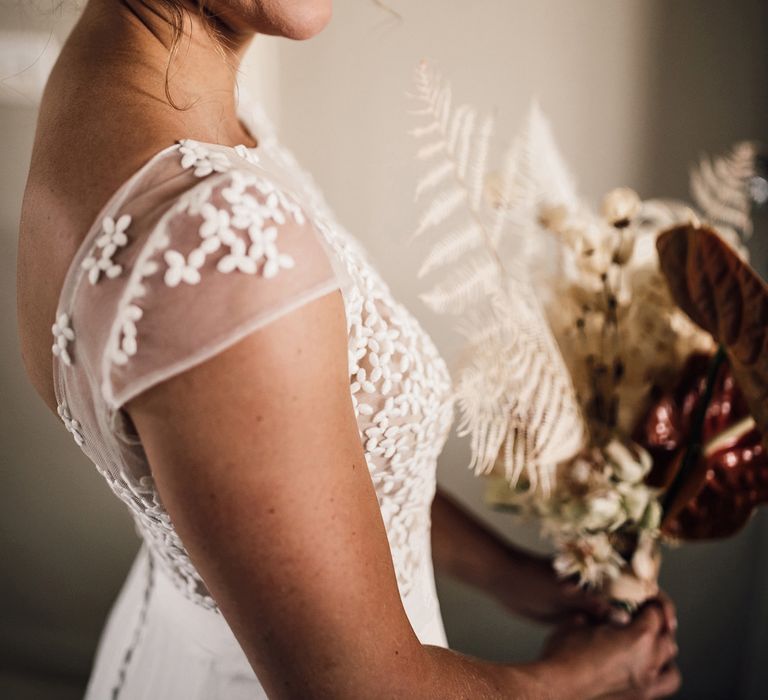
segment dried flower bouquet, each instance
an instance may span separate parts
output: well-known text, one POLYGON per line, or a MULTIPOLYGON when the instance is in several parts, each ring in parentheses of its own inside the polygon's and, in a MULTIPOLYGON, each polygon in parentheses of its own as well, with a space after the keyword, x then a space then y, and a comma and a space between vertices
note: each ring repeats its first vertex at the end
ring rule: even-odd
POLYGON ((729 534, 745 522, 755 505, 768 499, 768 463, 763 437, 768 434, 768 331, 768 289, 748 265, 742 239, 751 233, 750 207, 759 196, 755 145, 744 142, 716 161, 704 160, 692 174, 692 192, 697 208, 678 201, 644 200, 627 187, 611 191, 596 213, 579 196, 541 111, 534 105, 523 130, 505 154, 498 172, 487 172, 493 123, 465 104, 452 109, 450 88, 426 62, 417 69, 415 91, 419 124, 411 133, 422 142, 417 155, 430 166, 416 186, 416 199, 427 200, 414 235, 435 234, 437 239, 420 268, 420 276, 439 274, 440 279, 422 298, 435 311, 459 316, 458 329, 466 339, 466 360, 457 375, 456 401, 460 412, 459 433, 470 437, 474 472, 489 476, 487 498, 491 504, 541 519, 544 533, 556 544, 555 569, 588 585, 607 587, 615 599, 633 607, 656 592, 660 540, 729 534))

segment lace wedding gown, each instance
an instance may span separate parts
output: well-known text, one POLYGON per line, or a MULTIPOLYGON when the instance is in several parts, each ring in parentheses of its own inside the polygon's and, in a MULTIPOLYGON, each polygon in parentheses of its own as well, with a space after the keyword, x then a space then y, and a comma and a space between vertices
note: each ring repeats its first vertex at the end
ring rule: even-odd
POLYGON ((70 433, 132 515, 143 543, 102 634, 86 696, 88 700, 151 698, 205 700, 267 697, 190 559, 159 497, 139 438, 122 406, 142 391, 201 362, 291 310, 338 288, 342 291, 347 319, 350 392, 367 461, 385 525, 402 601, 415 632, 423 643, 447 646, 434 585, 430 544, 430 508, 435 490, 436 461, 452 421, 451 388, 445 364, 413 316, 395 300, 358 243, 335 220, 314 183, 279 142, 259 105, 241 97, 240 120, 257 139, 257 148, 232 147, 182 140, 158 153, 116 191, 88 232, 66 275, 53 328, 54 379, 59 414, 70 433))

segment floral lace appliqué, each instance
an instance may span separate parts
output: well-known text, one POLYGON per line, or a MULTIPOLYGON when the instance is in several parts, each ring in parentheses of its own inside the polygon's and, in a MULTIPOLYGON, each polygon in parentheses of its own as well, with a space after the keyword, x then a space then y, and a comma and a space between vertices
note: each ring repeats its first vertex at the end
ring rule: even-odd
POLYGON ((260 159, 257 153, 252 149, 247 148, 244 144, 238 144, 234 149, 238 156, 251 163, 256 164, 260 163, 260 159))
POLYGON ((131 223, 131 216, 125 213, 116 220, 109 216, 104 218, 102 224, 102 233, 96 240, 93 250, 82 262, 83 269, 87 270, 89 282, 94 285, 98 282, 102 273, 111 279, 117 277, 122 271, 122 266, 114 263, 113 258, 116 251, 128 243, 128 239, 125 231, 131 223))
POLYGON ((74 333, 70 325, 70 319, 68 314, 64 313, 60 313, 57 317, 56 321, 52 326, 52 332, 54 339, 54 343, 52 347, 53 354, 58 357, 64 364, 68 366, 72 365, 72 359, 68 347, 70 343, 74 341, 75 337, 74 333))
POLYGON ((348 331, 348 357, 351 395, 367 462, 385 525, 401 594, 410 592, 419 568, 428 556, 427 549, 431 503, 435 488, 435 464, 452 422, 452 391, 447 368, 431 340, 411 314, 393 299, 387 286, 364 258, 355 241, 332 219, 315 214, 314 223, 339 256, 355 283, 345 297, 348 331))
POLYGON ((291 256, 280 252, 277 246, 278 230, 273 224, 285 224, 287 214, 301 225, 305 220, 301 208, 268 181, 234 169, 228 186, 222 188, 222 195, 229 204, 229 208, 218 208, 211 203, 194 200, 190 204, 203 220, 198 230, 201 243, 186 256, 174 249, 166 249, 163 256, 167 266, 163 282, 173 288, 180 283, 197 284, 201 279, 201 270, 209 256, 222 250, 226 252, 217 260, 216 269, 225 274, 236 271, 248 274, 256 274, 260 271, 265 278, 273 278, 280 270, 294 268, 295 262, 291 256))
POLYGON ((181 165, 185 168, 193 168, 194 174, 199 177, 204 177, 214 172, 226 172, 230 167, 230 162, 226 153, 212 149, 201 143, 190 139, 179 140, 180 147, 179 150, 182 155, 181 165))
POLYGON ((294 200, 267 179, 250 172, 230 168, 229 160, 224 161, 217 157, 222 154, 201 144, 185 142, 187 151, 182 150, 182 165, 210 175, 209 165, 214 164, 217 170, 227 170, 226 182, 218 188, 227 206, 219 207, 213 203, 214 186, 205 182, 191 189, 168 213, 138 258, 123 301, 118 307, 116 327, 117 333, 107 345, 107 355, 114 364, 125 365, 138 349, 137 323, 142 317, 143 311, 136 301, 146 294, 145 279, 159 271, 162 263, 156 259, 159 255, 165 264, 163 280, 168 287, 200 283, 206 263, 211 255, 219 254, 215 267, 219 273, 239 272, 272 278, 282 270, 294 268, 295 260, 278 249, 279 225, 286 223, 289 217, 300 226, 306 219, 302 209, 294 200), (202 219, 198 226, 199 243, 187 256, 172 246, 167 223, 179 214, 202 219))
POLYGON ((143 317, 143 310, 138 306, 134 304, 128 304, 122 311, 120 315, 120 326, 121 332, 119 346, 113 349, 111 353, 111 357, 114 362, 119 365, 123 365, 127 363, 129 358, 136 354, 138 346, 137 343, 137 328, 136 323, 143 317))

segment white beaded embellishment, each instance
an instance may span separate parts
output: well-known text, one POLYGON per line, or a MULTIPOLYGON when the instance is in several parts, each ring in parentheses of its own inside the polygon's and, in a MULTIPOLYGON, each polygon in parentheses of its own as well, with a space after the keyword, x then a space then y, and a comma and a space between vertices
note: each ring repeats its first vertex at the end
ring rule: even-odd
POLYGON ((52 350, 53 354, 59 358, 64 364, 68 366, 72 365, 72 360, 68 348, 69 343, 73 342, 75 338, 74 332, 70 326, 69 314, 61 313, 57 316, 56 322, 52 326, 52 332, 54 339, 52 350))
POLYGON ((80 447, 84 447, 85 441, 82 432, 81 433, 82 428, 79 422, 72 418, 68 407, 66 403, 62 403, 57 406, 57 410, 58 414, 62 420, 67 431, 71 433, 76 444, 80 447))
POLYGON ((125 231, 131 223, 131 216, 125 213, 115 221, 112 217, 105 217, 102 222, 102 233, 96 240, 93 251, 82 261, 82 267, 88 271, 89 282, 94 286, 99 280, 102 272, 110 279, 117 277, 122 271, 122 267, 112 261, 116 251, 128 243, 128 239, 125 231))

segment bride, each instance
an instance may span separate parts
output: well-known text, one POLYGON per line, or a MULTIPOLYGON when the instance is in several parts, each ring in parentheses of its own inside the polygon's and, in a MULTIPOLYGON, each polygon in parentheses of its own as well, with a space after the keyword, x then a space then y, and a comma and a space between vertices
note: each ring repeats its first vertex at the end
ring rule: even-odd
POLYGON ((135 519, 143 544, 103 631, 86 698, 206 698, 655 698, 672 694, 678 686, 674 606, 663 597, 646 605, 631 621, 612 620, 607 600, 556 580, 547 561, 504 544, 436 490, 435 467, 451 421, 451 389, 444 361, 412 315, 393 298, 358 242, 338 223, 311 180, 279 142, 261 109, 236 90, 237 63, 258 32, 305 40, 322 30, 330 15, 330 0, 89 0, 61 54, 44 93, 22 213, 18 276, 18 302, 23 355, 30 380, 135 519), (520 665, 487 662, 448 650, 434 585, 433 565, 484 590, 510 609, 539 620, 560 623, 537 662, 520 665))

